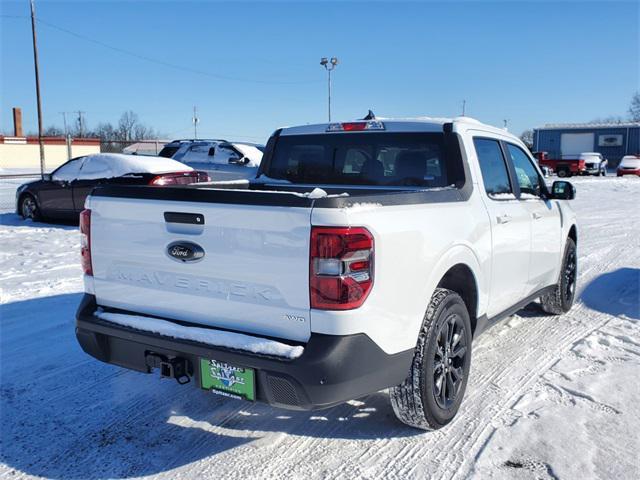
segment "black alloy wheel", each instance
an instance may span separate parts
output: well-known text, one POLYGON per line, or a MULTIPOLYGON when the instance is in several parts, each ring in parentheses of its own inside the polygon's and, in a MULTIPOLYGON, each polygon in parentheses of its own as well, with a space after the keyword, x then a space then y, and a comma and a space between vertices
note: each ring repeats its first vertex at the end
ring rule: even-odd
POLYGON ((25 219, 37 220, 39 217, 37 204, 33 196, 29 195, 25 195, 20 203, 20 212, 21 216, 25 219))
POLYGON ((567 252, 567 257, 565 263, 563 275, 564 275, 564 289, 563 293, 565 304, 572 304, 575 294, 577 274, 577 258, 575 249, 572 249, 567 252))
POLYGON ((433 376, 432 387, 434 398, 441 409, 449 409, 455 402, 466 374, 464 367, 468 340, 466 336, 462 318, 454 312, 442 324, 437 334, 437 342, 433 360, 433 376))

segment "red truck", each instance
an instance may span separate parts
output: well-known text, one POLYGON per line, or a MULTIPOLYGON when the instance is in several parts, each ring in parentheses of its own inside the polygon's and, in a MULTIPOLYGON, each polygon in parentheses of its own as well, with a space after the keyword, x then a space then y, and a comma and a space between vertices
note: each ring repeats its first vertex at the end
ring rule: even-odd
POLYGON ((574 175, 591 175, 602 176, 606 175, 607 160, 603 158, 602 154, 595 152, 588 152, 574 155, 562 156, 559 158, 550 158, 548 152, 543 151, 534 152, 534 156, 541 167, 546 167, 553 171, 560 177, 566 177, 574 175))

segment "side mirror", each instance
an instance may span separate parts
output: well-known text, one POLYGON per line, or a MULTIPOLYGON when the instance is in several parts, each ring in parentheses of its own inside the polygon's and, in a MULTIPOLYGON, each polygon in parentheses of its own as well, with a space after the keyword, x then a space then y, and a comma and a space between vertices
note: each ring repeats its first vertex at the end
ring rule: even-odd
POLYGON ((52 176, 51 181, 57 184, 62 187, 66 187, 68 186, 70 182, 67 180, 53 177, 52 176))
POLYGON ((565 200, 572 200, 575 198, 576 192, 575 188, 570 182, 566 181, 555 181, 552 186, 551 197, 552 199, 565 200))
POLYGON ((230 157, 228 161, 229 164, 240 165, 245 165, 249 162, 249 158, 245 157, 230 157))

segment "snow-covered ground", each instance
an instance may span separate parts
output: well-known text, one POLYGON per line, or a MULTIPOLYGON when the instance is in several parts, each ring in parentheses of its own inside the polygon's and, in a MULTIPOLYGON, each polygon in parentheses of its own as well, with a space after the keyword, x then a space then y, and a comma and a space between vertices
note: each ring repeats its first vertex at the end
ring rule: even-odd
POLYGON ((472 373, 464 403, 456 420, 442 431, 425 433, 409 429, 396 421, 384 391, 325 411, 291 412, 224 398, 151 375, 139 374, 101 363, 82 353, 75 340, 73 315, 80 298, 79 236, 76 227, 21 222, 13 213, 0 214, 0 282, 2 289, 0 311, 0 478, 50 477, 80 479, 146 477, 173 479, 226 478, 484 478, 640 479, 640 291, 640 178, 605 178, 573 179, 579 194, 573 204, 580 218, 579 249, 580 272, 578 301, 571 313, 561 317, 546 316, 534 304, 481 336, 474 344, 472 373))

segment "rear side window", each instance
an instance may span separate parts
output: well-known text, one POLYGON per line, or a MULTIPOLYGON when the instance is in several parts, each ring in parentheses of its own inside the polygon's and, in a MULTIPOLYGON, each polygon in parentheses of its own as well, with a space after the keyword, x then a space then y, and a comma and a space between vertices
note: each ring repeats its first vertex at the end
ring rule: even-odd
POLYGON ((539 174, 526 153, 518 147, 512 144, 507 144, 507 149, 511 158, 515 171, 517 180, 520 188, 521 196, 526 198, 527 195, 541 196, 541 182, 539 174))
POLYGON ((464 184, 464 177, 461 158, 457 142, 447 141, 443 133, 360 133, 282 136, 278 138, 274 153, 265 173, 272 178, 288 180, 295 183, 368 185, 383 186, 408 186, 428 188, 464 184))
POLYGON ((166 158, 172 158, 174 154, 178 151, 179 147, 177 146, 164 146, 158 154, 158 156, 166 158))
POLYGON ((494 199, 514 199, 512 188, 506 164, 498 140, 479 138, 474 138, 474 144, 482 174, 485 189, 488 196, 494 199))

